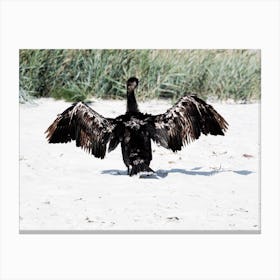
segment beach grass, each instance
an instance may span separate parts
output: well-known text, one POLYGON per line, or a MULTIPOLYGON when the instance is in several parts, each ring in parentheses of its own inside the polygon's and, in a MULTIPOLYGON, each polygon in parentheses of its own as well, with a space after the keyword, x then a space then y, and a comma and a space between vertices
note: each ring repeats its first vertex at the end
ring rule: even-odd
POLYGON ((140 49, 20 49, 19 54, 19 81, 20 93, 31 98, 42 97, 52 97, 72 102, 87 100, 92 97, 103 98, 122 99, 126 97, 125 81, 132 76, 138 77, 140 81, 137 96, 139 100, 144 100, 156 98, 169 98, 174 100, 188 93, 194 93, 205 99, 228 100, 247 102, 259 100, 261 96, 261 55, 260 50, 244 50, 240 49, 220 50, 203 49, 191 50, 140 49))

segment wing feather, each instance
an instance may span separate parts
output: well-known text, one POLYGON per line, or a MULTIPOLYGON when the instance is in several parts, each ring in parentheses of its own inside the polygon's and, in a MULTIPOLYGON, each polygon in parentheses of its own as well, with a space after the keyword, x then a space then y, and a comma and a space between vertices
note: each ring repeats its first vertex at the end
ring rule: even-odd
POLYGON ((200 137, 201 133, 215 135, 224 135, 224 132, 228 129, 228 124, 222 116, 210 105, 195 95, 189 95, 183 97, 172 107, 165 112, 165 113, 153 116, 153 130, 151 134, 153 140, 164 147, 173 151, 181 150, 181 147, 200 137))
POLYGON ((45 133, 49 143, 66 143, 72 140, 76 140, 76 146, 81 148, 98 158, 104 158, 106 151, 106 146, 111 136, 114 125, 113 120, 105 118, 80 101, 79 103, 73 105, 66 109, 63 113, 59 114, 55 121, 48 128, 45 133))

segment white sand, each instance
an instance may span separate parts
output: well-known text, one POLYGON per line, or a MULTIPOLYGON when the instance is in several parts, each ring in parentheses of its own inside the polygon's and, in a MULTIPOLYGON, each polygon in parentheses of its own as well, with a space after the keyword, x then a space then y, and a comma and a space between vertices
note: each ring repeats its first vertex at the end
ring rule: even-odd
MULTIPOLYGON (((48 99, 38 99, 36 105, 26 104, 20 105, 20 230, 197 230, 260 230, 259 217, 259 126, 259 104, 212 104, 231 125, 225 137, 203 136, 176 154, 153 144, 153 159, 150 166, 158 175, 143 179, 126 175, 126 169, 122 159, 120 147, 105 156, 104 160, 97 159, 76 147, 74 143, 62 144, 48 144, 43 133, 58 114, 68 107, 70 103, 48 99)), ((111 101, 97 100, 90 106, 105 117, 114 117, 125 112, 125 101, 111 101)), ((138 104, 142 111, 155 114, 163 112, 171 105, 163 100, 138 104)))

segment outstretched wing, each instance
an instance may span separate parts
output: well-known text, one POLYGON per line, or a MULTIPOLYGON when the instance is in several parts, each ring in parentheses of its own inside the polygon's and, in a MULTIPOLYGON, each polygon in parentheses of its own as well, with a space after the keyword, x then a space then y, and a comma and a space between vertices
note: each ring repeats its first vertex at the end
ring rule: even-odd
POLYGON ((202 100, 195 95, 183 96, 172 108, 163 114, 152 116, 154 125, 153 126, 153 130, 151 134, 152 139, 157 143, 168 149, 175 151, 181 150, 183 145, 199 138, 201 134, 223 135, 229 125, 225 120, 213 107, 202 100))
POLYGON ((49 143, 66 143, 72 140, 76 140, 76 146, 82 148, 98 158, 104 158, 106 151, 106 146, 109 140, 111 134, 114 127, 113 120, 105 118, 83 103, 79 102, 66 109, 63 113, 59 114, 55 121, 50 126, 46 131, 47 137, 49 143))

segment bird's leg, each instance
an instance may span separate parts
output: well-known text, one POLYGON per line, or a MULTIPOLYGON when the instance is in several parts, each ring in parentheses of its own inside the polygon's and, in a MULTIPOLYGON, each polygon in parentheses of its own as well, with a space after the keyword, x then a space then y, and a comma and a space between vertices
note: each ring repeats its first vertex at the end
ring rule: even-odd
POLYGON ((130 169, 128 165, 127 167, 127 175, 129 175, 130 171, 130 169))

